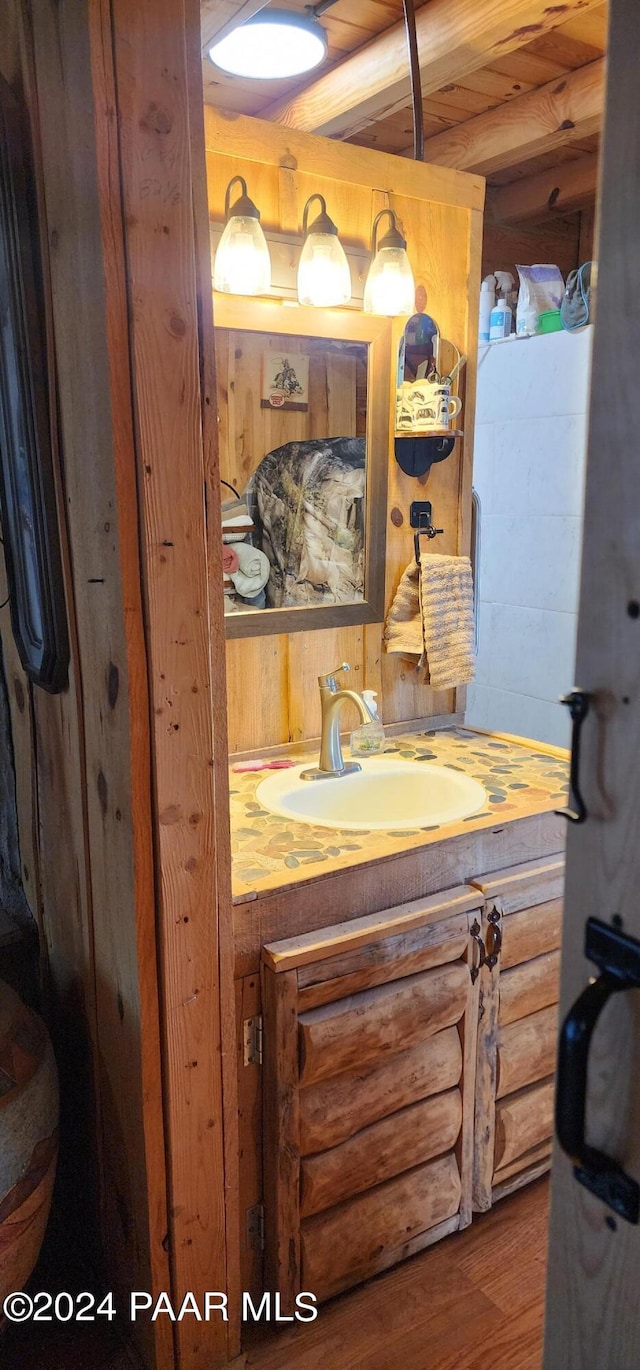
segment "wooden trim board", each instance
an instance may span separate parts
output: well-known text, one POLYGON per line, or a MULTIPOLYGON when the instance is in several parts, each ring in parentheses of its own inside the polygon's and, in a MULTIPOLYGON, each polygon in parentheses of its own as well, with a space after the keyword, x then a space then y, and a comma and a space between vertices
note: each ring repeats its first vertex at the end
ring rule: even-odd
POLYGON ((276 973, 342 954, 346 951, 453 916, 479 906, 478 891, 468 887, 461 887, 420 900, 331 926, 324 937, 321 932, 312 932, 262 947, 262 960, 276 973))
MULTIPOLYGON (((223 721, 215 702, 225 678, 211 659, 208 546, 204 499, 205 475, 199 298, 201 279, 193 215, 194 169, 205 156, 195 123, 191 84, 199 50, 198 14, 169 0, 112 0, 113 40, 118 99, 118 135, 128 273, 130 333, 145 610, 152 716, 152 778, 158 891, 172 1265, 174 1288, 201 1298, 208 1288, 226 1289, 228 1249, 237 1252, 237 1232, 227 1230, 226 1187, 227 1153, 235 1149, 232 1117, 227 1109, 226 1151, 223 1124, 222 1011, 225 1015, 224 1051, 232 1054, 233 1005, 229 1012, 219 970, 228 966, 228 938, 220 943, 219 908, 229 906, 228 831, 224 801, 216 802, 216 766, 226 752, 223 721)), ((239 1310, 233 1310, 233 1322, 184 1320, 174 1327, 181 1370, 203 1370, 225 1362, 237 1347, 239 1310)))
POLYGON ((387 193, 407 196, 482 211, 484 207, 485 181, 482 177, 422 163, 408 163, 405 159, 322 137, 242 115, 238 115, 205 106, 205 133, 207 150, 256 162, 277 163, 285 169, 296 170, 299 164, 314 169, 316 176, 344 180, 360 186, 376 186, 387 193), (225 128, 233 129, 233 149, 225 139, 225 128))

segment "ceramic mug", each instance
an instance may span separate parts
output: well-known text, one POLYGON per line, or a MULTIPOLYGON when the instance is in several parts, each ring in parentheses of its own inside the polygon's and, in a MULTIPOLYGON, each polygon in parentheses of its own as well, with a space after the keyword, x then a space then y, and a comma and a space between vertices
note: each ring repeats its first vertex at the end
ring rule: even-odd
POLYGON ((451 394, 451 385, 446 382, 430 382, 420 387, 416 386, 412 407, 414 415, 414 428, 427 429, 449 429, 452 420, 461 412, 462 404, 460 398, 451 394))
POLYGON ((412 432, 418 428, 435 427, 436 411, 435 398, 431 393, 433 388, 427 383, 404 382, 397 388, 396 411, 396 429, 412 432))
POLYGON ((462 410, 462 401, 457 397, 451 395, 451 385, 446 382, 425 381, 419 382, 404 382, 397 392, 396 427, 400 430, 415 432, 427 432, 431 430, 448 429, 452 420, 462 410))

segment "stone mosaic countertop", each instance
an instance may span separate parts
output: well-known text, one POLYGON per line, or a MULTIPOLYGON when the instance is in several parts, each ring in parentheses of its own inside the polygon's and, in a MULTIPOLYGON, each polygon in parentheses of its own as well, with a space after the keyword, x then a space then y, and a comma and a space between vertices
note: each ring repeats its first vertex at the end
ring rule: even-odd
MULTIPOLYGON (((461 821, 400 831, 333 830, 276 816, 267 811, 256 799, 257 786, 270 770, 237 773, 230 769, 230 804, 233 869, 232 880, 234 903, 319 875, 394 855, 468 831, 491 826, 498 819, 507 822, 565 806, 567 801, 568 755, 558 749, 539 749, 513 739, 457 729, 416 733, 390 738, 384 756, 434 763, 458 770, 480 781, 489 796, 482 810, 461 821)), ((317 762, 317 749, 292 757, 296 764, 317 762)))

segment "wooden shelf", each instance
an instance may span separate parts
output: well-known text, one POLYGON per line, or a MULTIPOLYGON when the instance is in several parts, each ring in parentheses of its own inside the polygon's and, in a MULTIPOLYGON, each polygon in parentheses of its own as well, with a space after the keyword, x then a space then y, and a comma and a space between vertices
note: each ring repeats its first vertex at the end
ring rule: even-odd
POLYGON ((464 431, 443 428, 439 429, 411 430, 395 430, 395 438, 408 438, 412 439, 433 438, 437 439, 448 438, 454 439, 464 437, 464 431))

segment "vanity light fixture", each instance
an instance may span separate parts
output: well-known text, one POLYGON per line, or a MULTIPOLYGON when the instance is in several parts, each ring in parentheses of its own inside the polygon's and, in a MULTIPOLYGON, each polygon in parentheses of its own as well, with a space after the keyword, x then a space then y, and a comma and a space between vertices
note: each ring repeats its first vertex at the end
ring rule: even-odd
POLYGON ((268 247, 260 222, 260 214, 256 206, 248 196, 246 183, 243 177, 235 176, 228 184, 225 199, 225 225, 215 257, 213 283, 216 290, 225 293, 252 296, 265 294, 271 289, 271 261, 268 247), (230 204, 232 186, 240 184, 241 194, 234 204, 230 204))
POLYGON ((377 215, 373 223, 371 261, 364 292, 364 312, 387 316, 412 315, 415 307, 415 284, 413 274, 406 250, 407 244, 398 228, 396 214, 392 209, 383 209, 377 215), (386 215, 390 217, 391 226, 381 239, 377 242, 377 230, 380 219, 386 215))
POLYGON ((317 67, 326 57, 328 46, 325 30, 316 19, 312 7, 308 7, 308 13, 303 15, 287 10, 265 9, 234 29, 210 48, 209 57, 214 64, 230 74, 251 79, 280 79, 303 74, 317 67))
POLYGON ((304 241, 298 267, 297 288, 299 304, 320 307, 346 305, 351 299, 351 276, 348 262, 338 235, 338 229, 327 213, 325 198, 319 194, 313 194, 307 201, 304 209, 303 224, 304 241), (321 203, 321 211, 309 226, 308 220, 309 208, 315 199, 321 203))

